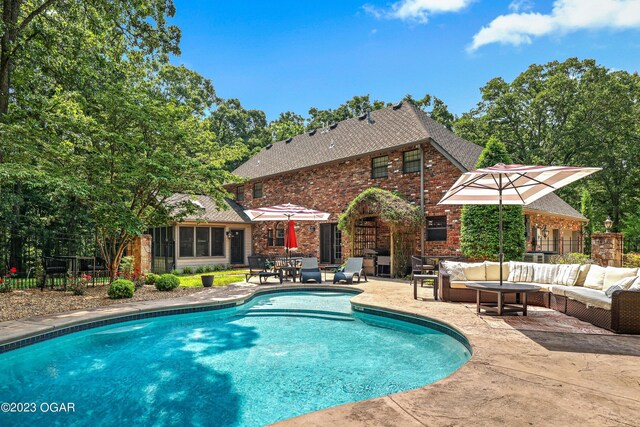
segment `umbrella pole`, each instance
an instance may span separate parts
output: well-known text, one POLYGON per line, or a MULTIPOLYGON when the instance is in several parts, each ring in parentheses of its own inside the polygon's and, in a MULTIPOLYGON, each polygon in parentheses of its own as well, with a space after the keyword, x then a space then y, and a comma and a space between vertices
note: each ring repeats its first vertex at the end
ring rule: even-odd
POLYGON ((500 174, 499 181, 499 251, 500 283, 501 287, 503 283, 503 257, 504 259, 503 250, 503 232, 502 209, 502 177, 500 174))

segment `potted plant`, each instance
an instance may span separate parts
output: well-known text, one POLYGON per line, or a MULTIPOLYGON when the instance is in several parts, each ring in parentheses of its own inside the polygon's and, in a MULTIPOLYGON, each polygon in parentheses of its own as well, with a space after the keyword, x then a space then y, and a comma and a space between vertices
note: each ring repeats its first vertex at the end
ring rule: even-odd
POLYGON ((210 275, 206 274, 205 276, 204 274, 200 276, 202 281, 203 287, 212 287, 214 280, 214 275, 210 275))

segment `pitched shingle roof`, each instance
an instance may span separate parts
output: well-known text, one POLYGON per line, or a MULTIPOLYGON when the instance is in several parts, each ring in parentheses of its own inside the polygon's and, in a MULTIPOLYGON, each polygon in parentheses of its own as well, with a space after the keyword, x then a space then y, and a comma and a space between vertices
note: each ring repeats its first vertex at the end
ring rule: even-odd
MULTIPOLYGON (((371 112, 371 122, 364 116, 339 122, 335 127, 319 129, 312 133, 304 133, 284 141, 279 141, 264 149, 236 169, 234 173, 239 176, 253 180, 358 157, 425 142, 429 142, 463 172, 473 170, 483 147, 460 138, 419 109, 407 102, 371 112)), ((553 193, 533 203, 529 208, 577 218, 584 219, 578 212, 553 193)))
POLYGON ((218 208, 214 200, 208 196, 202 195, 193 196, 191 195, 176 193, 166 201, 166 205, 174 205, 182 203, 186 201, 190 201, 200 208, 197 213, 191 214, 184 218, 183 221, 209 222, 220 223, 251 223, 251 221, 244 212, 244 208, 234 201, 229 199, 223 199, 229 209, 223 210, 218 208))
POLYGON ((524 207, 526 209, 536 211, 540 211, 544 213, 554 214, 587 221, 587 218, 567 203, 555 193, 550 193, 524 207))

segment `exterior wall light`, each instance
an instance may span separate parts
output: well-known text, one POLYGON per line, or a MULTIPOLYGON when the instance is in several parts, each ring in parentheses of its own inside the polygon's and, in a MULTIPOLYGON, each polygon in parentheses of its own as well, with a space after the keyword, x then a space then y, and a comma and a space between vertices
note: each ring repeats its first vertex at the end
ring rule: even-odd
POLYGON ((605 229, 607 233, 609 233, 611 228, 613 224, 613 222, 610 218, 609 215, 606 220, 604 222, 605 229))

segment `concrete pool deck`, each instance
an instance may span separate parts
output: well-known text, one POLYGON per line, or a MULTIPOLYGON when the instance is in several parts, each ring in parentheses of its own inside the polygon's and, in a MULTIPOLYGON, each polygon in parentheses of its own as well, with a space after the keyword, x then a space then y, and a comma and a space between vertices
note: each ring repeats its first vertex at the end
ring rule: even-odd
MULTIPOLYGON (((405 282, 389 280, 372 280, 356 286, 326 286, 331 289, 355 288, 364 291, 352 299, 355 304, 389 309, 436 319, 453 326, 467 336, 473 348, 473 356, 462 368, 443 380, 418 389, 360 402, 355 402, 307 414, 278 423, 283 426, 351 426, 498 425, 579 425, 584 426, 623 425, 630 426, 637 425, 640 418, 640 336, 616 335, 551 310, 539 309, 532 310, 528 319, 512 316, 501 318, 476 315, 473 305, 433 301, 430 288, 419 289, 421 300, 412 300, 412 288, 405 282)), ((93 321, 161 310, 170 310, 243 301, 260 289, 294 288, 294 283, 281 286, 242 284, 210 289, 182 298, 131 303, 0 323, 0 344, 93 321)), ((388 369, 393 369, 393 361, 389 361, 388 369)), ((296 284, 296 288, 304 289, 305 285, 296 284)))

